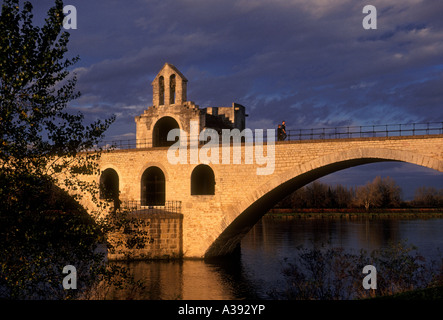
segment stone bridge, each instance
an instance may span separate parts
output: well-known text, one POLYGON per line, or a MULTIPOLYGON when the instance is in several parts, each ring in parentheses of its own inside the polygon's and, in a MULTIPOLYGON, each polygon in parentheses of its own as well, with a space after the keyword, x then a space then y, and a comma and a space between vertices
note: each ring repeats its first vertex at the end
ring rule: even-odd
MULTIPOLYGON (((257 168, 264 166, 256 163, 245 163, 245 143, 241 144, 242 148, 242 160, 240 164, 210 164, 191 163, 191 151, 187 155, 187 163, 171 164, 167 156, 169 147, 154 147, 119 150, 103 153, 100 162, 101 176, 95 177, 96 181, 118 191, 120 200, 141 200, 141 205, 163 205, 167 200, 181 201, 183 218, 182 237, 182 253, 184 258, 206 258, 225 255, 232 252, 241 239, 262 216, 280 200, 297 189, 317 179, 334 172, 363 164, 385 161, 401 161, 426 167, 443 172, 443 134, 428 135, 320 140, 282 141, 275 142, 275 169, 271 175, 257 175, 257 168)), ((230 148, 231 161, 236 147, 232 145, 218 148, 222 159, 223 148, 230 148)), ((265 143, 264 150, 268 149, 265 143)))
MULTIPOLYGON (((441 123, 434 134, 418 135, 415 125, 408 129, 410 136, 404 136, 405 126, 400 126, 397 132, 398 137, 387 137, 330 139, 324 130, 317 140, 311 140, 281 141, 263 146, 263 150, 256 151, 259 144, 253 144, 253 153, 249 143, 218 145, 208 153, 205 145, 188 143, 180 161, 171 161, 168 152, 177 142, 168 141, 167 135, 174 129, 189 134, 189 142, 200 140, 200 133, 209 128, 215 136, 226 130, 244 132, 246 114, 244 106, 233 102, 231 107, 211 107, 201 108, 193 102, 187 100, 188 79, 175 67, 167 62, 152 82, 153 94, 152 104, 139 116, 135 117, 136 127, 136 142, 133 149, 125 148, 103 153, 99 163, 101 175, 93 178, 102 186, 101 198, 106 199, 139 202, 142 207, 162 207, 170 201, 181 201, 179 255, 188 258, 206 258, 225 255, 233 251, 241 239, 260 218, 276 203, 295 190, 321 177, 339 170, 363 164, 384 161, 404 161, 443 172, 443 127, 441 123), (204 161, 199 154, 209 156, 213 160, 218 151, 218 161, 204 161), (234 157, 235 151, 241 147, 241 159, 234 157), (266 167, 271 163, 262 161, 267 157, 272 160, 271 168, 266 167), (265 172, 269 174, 257 174, 265 168, 265 172)), ((160 237, 158 243, 163 244, 169 240, 160 237)), ((428 127, 420 133, 431 133, 428 127)))

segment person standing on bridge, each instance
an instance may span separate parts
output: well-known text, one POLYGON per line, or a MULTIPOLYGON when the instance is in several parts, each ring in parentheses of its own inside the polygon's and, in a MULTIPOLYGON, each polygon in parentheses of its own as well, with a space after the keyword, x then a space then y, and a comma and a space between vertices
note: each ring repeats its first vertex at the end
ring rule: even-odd
POLYGON ((279 123, 277 131, 277 139, 278 141, 282 141, 283 139, 283 131, 281 126, 279 123))
POLYGON ((285 140, 287 136, 286 130, 285 121, 282 121, 281 129, 282 133, 282 139, 280 140, 285 140))

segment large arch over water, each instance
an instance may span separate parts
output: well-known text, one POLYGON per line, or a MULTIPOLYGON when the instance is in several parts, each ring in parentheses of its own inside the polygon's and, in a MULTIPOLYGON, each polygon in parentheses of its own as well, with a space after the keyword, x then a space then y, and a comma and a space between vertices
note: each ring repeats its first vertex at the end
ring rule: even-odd
POLYGON ((205 254, 205 258, 227 255, 232 252, 244 236, 261 217, 279 201, 294 191, 324 176, 338 171, 357 166, 371 163, 391 161, 406 162, 430 168, 443 173, 443 161, 423 155, 402 150, 397 150, 378 148, 360 148, 347 150, 327 155, 299 165, 295 165, 290 169, 273 177, 268 181, 251 192, 237 205, 232 207, 234 219, 220 234, 209 247, 205 254))

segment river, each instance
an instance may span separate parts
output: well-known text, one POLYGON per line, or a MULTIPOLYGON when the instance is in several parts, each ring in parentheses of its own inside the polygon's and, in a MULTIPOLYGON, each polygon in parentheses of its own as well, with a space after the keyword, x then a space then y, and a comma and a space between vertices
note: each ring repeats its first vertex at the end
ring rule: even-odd
POLYGON ((369 251, 386 247, 391 243, 404 241, 417 247, 417 251, 428 260, 441 259, 443 251, 443 218, 421 219, 381 218, 373 219, 364 218, 356 219, 317 218, 313 219, 264 216, 243 239, 239 256, 216 263, 208 263, 198 260, 133 262, 127 265, 136 278, 145 280, 146 289, 141 292, 119 291, 109 295, 109 299, 182 300, 201 299, 205 300, 224 299, 228 300, 239 299, 271 299, 269 292, 274 289, 279 289, 285 287, 285 277, 281 273, 287 262, 295 257, 295 248, 302 246, 310 248, 324 245, 356 252, 361 249, 369 251))

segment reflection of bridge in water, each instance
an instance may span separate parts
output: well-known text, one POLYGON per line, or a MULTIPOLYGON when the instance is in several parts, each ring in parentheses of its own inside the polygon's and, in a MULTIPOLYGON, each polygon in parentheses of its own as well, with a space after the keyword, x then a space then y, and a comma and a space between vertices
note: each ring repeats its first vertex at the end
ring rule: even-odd
POLYGON ((246 114, 244 106, 234 103, 229 107, 212 107, 202 108, 187 100, 187 80, 173 65, 165 64, 152 83, 153 89, 153 105, 136 118, 136 140, 115 143, 114 150, 102 153, 99 163, 101 175, 87 178, 101 183, 101 198, 123 201, 138 201, 144 210, 154 209, 169 211, 164 206, 172 200, 181 204, 174 214, 180 216, 180 253, 185 257, 200 258, 224 255, 233 251, 241 239, 260 218, 281 199, 297 189, 321 177, 340 170, 364 164, 385 161, 402 161, 426 167, 443 172, 443 123, 360 126, 291 130, 287 132, 287 140, 261 144, 251 143, 231 143, 227 146, 216 144, 217 148, 208 150, 207 145, 187 143, 183 160, 173 165, 168 157, 169 146, 176 143, 167 140, 167 134, 173 129, 179 129, 189 134, 189 142, 199 140, 199 133, 208 128, 220 133, 225 129, 244 131, 246 114), (202 152, 221 159, 228 154, 227 161, 207 162, 194 155, 202 152), (268 166, 273 169, 262 175, 256 173, 268 166), (191 123, 197 124, 197 136, 192 134, 191 123), (239 159, 233 157, 238 151, 240 155, 239 159), (263 163, 265 153, 269 161, 263 163), (259 155, 257 146, 263 146, 259 155), (250 152, 251 145, 256 152, 250 152))

